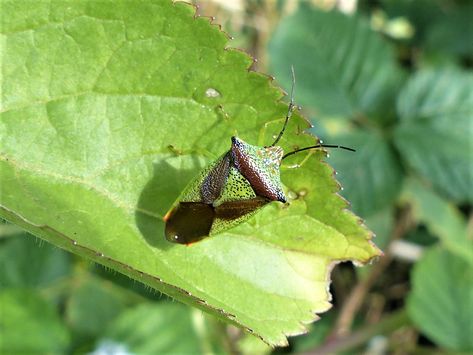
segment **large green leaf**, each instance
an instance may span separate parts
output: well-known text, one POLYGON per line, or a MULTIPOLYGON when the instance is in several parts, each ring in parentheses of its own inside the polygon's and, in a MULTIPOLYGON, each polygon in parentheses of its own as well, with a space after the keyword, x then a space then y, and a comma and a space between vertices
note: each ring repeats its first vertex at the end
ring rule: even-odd
MULTIPOLYGON (((270 85, 267 76, 248 71, 251 59, 239 51, 226 49, 228 38, 205 18, 194 18, 194 9, 188 5, 163 1, 59 1, 54 3, 13 1, 3 3, 2 30, 3 62, 1 131, 1 216, 56 245, 110 267, 182 301, 199 307, 244 328, 272 344, 286 344, 286 336, 305 331, 305 324, 330 307, 328 290, 329 273, 334 263, 344 260, 367 262, 380 252, 370 241, 371 235, 352 214, 344 210, 346 203, 335 194, 340 189, 332 177, 332 169, 321 162, 323 152, 292 157, 283 167, 282 179, 294 200, 289 206, 276 203, 269 205, 247 223, 191 246, 171 244, 165 240, 163 217, 188 182, 203 166, 229 149, 231 136, 236 133, 251 144, 269 144, 280 129, 287 107, 280 102, 281 92, 270 85), (305 159, 299 170, 290 166, 305 159)), ((281 143, 286 150, 314 143, 314 139, 298 133, 308 124, 295 114, 281 143)))
POLYGON ((473 351, 472 325, 473 313, 473 268, 462 259, 440 248, 434 248, 427 252, 415 267, 413 275, 413 289, 408 300, 408 311, 410 316, 415 323, 430 339, 443 346, 454 350, 473 351))
POLYGON ((348 16, 335 12, 326 12, 315 9, 303 3, 297 12, 280 23, 271 40, 269 48, 273 70, 289 87, 290 77, 287 69, 294 64, 297 76, 296 96, 297 102, 312 109, 315 114, 323 116, 337 116, 349 118, 355 116, 380 119, 384 121, 392 117, 395 94, 403 76, 395 63, 393 52, 387 43, 383 41, 380 35, 372 31, 366 21, 357 15, 348 16))
POLYGON ((395 132, 395 142, 403 157, 414 171, 430 182, 442 192, 458 202, 473 201, 473 191, 472 187, 473 177, 472 148, 473 86, 473 75, 453 68, 448 68, 441 70, 430 70, 422 71, 413 76, 401 93, 397 105, 401 121, 395 132))

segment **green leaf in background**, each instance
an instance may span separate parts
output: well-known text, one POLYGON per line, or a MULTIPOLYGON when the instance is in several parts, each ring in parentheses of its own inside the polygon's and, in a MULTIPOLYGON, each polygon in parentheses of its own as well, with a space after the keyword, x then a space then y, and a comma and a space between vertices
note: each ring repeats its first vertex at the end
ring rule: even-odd
POLYGON ((63 251, 39 240, 24 233, 20 233, 5 240, 0 251, 1 278, 0 289, 7 288, 45 287, 58 280, 69 276, 70 272, 70 255, 63 251))
POLYGON ((473 75, 454 68, 446 68, 442 70, 428 70, 422 71, 413 76, 402 91, 398 100, 397 106, 401 121, 395 132, 395 142, 403 157, 412 169, 426 180, 431 182, 440 191, 458 202, 473 202, 473 191, 472 186, 473 178, 472 149, 473 85, 473 75))
POLYGON ((448 15, 444 14, 436 21, 432 21, 432 25, 429 29, 426 38, 426 50, 433 53, 439 52, 451 55, 458 55, 473 58, 473 42, 471 39, 472 32, 471 23, 473 16, 473 4, 469 3, 462 6, 455 7, 449 11, 448 15))
POLYGON ((333 328, 335 321, 335 317, 332 312, 331 314, 326 316, 317 323, 312 325, 308 333, 301 336, 295 338, 292 345, 295 353, 299 353, 308 352, 316 348, 323 343, 330 334, 330 332, 333 328))
POLYGON ((78 278, 78 282, 74 283, 71 292, 71 296, 68 300, 66 311, 66 318, 68 323, 75 332, 85 336, 89 335, 94 336, 103 333, 104 329, 122 312, 126 304, 126 300, 123 294, 117 291, 116 286, 110 282, 90 277, 78 278))
POLYGON ((429 230, 441 240, 445 248, 455 255, 462 258, 473 267, 473 240, 468 237, 467 222, 458 209, 450 202, 443 199, 417 181, 411 179, 406 182, 402 196, 402 200, 409 201, 413 208, 413 213, 416 219, 424 223, 429 230))
POLYGON ((290 87, 290 76, 287 69, 294 64, 297 78, 296 101, 310 109, 314 114, 324 117, 340 117, 347 118, 358 116, 386 121, 392 118, 394 98, 403 76, 395 62, 393 52, 380 35, 372 31, 366 21, 357 15, 348 16, 335 12, 326 12, 317 10, 306 4, 302 3, 299 10, 293 15, 283 19, 275 31, 269 46, 271 65, 276 76, 290 87))
MULTIPOLYGON (((286 345, 286 336, 304 332, 308 323, 330 307, 328 289, 329 273, 334 263, 345 260, 365 263, 380 253, 370 241, 371 233, 360 225, 358 218, 344 210, 347 204, 335 194, 340 189, 332 177, 332 169, 321 162, 323 152, 313 152, 290 159, 282 168, 282 180, 294 199, 290 206, 271 204, 247 223, 191 246, 173 245, 164 239, 162 218, 188 182, 205 165, 229 149, 231 136, 236 133, 247 142, 262 145, 270 143, 281 128, 288 107, 280 102, 282 91, 270 85, 267 76, 248 71, 252 59, 239 51, 226 49, 228 38, 205 18, 194 18, 194 8, 185 4, 162 1, 59 1, 53 6, 46 2, 4 1, 2 7, 3 55, 0 174, 2 189, 0 215, 51 243, 112 268, 186 303, 197 306, 245 329, 271 344, 286 345), (293 162, 300 163, 301 169, 290 168, 293 162)), ((299 133, 309 125, 295 114, 280 144, 286 149, 314 144, 314 138, 299 133)))
POLYGON ((473 268, 462 259, 447 251, 437 247, 428 251, 414 268, 413 277, 413 289, 408 299, 408 313, 414 322, 430 339, 442 346, 456 351, 473 351, 473 322, 473 268))
POLYGON ((330 139, 336 142, 341 142, 345 145, 356 149, 355 153, 335 149, 331 150, 329 162, 334 166, 338 173, 337 177, 344 188, 343 195, 351 204, 354 211, 365 217, 372 215, 389 206, 396 200, 401 188, 403 175, 397 156, 392 148, 381 135, 374 131, 368 131, 356 130, 349 134, 343 135, 338 135, 330 139))
POLYGON ((69 335, 66 327, 60 320, 59 316, 53 306, 32 290, 28 289, 12 289, 0 292, 0 328, 2 333, 0 337, 0 353, 5 354, 59 353, 63 353, 67 347, 69 339, 69 335))
POLYGON ((167 354, 224 353, 222 344, 216 344, 212 342, 209 326, 202 312, 180 304, 172 303, 155 303, 153 304, 142 304, 122 313, 105 332, 104 336, 98 345, 98 349, 114 344, 122 347, 133 354, 167 354))

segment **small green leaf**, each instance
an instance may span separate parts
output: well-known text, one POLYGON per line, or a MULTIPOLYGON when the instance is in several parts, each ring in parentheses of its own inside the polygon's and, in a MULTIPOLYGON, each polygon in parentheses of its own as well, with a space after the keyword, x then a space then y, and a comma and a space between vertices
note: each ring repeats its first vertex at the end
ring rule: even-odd
POLYGON ((0 337, 0 353, 5 354, 48 353, 62 353, 66 350, 69 340, 69 335, 64 324, 61 323, 59 316, 53 306, 33 291, 29 289, 12 289, 0 292, 0 303, 1 307, 0 328, 2 333, 0 337))
POLYGON ((26 233, 22 233, 5 241, 0 250, 0 264, 2 267, 0 289, 7 288, 40 287, 44 287, 49 285, 53 282, 70 274, 70 255, 63 251, 39 240, 26 233))
POLYGON ((74 331, 83 335, 96 336, 103 333, 105 327, 115 319, 125 307, 125 298, 115 289, 113 285, 105 281, 99 282, 99 280, 85 277, 86 278, 78 279, 79 283, 74 283, 71 296, 67 302, 66 315, 68 322, 74 331))
POLYGON ((445 6, 445 2, 441 0, 382 0, 382 7, 386 12, 390 19, 401 18, 407 19, 414 27, 415 31, 412 43, 417 49, 424 52, 420 59, 421 61, 425 61, 425 56, 452 55, 462 55, 468 58, 473 52, 473 41, 471 41, 471 29, 470 25, 473 14, 473 6, 466 1, 454 1, 445 6))
POLYGON ((462 259, 440 248, 433 248, 427 252, 415 266, 413 274, 413 289, 408 299, 408 313, 416 325, 433 341, 440 345, 453 350, 462 351, 473 351, 472 325, 473 313, 473 268, 462 259))
MULTIPOLYGON (((227 36, 205 18, 194 18, 194 8, 181 3, 145 0, 122 3, 90 0, 61 2, 45 9, 42 2, 14 1, 4 3, 9 15, 3 17, 3 107, 0 119, 1 150, 0 157, 0 215, 49 242, 121 272, 177 299, 200 308, 245 329, 271 344, 286 345, 286 336, 305 332, 304 326, 330 307, 328 290, 329 272, 334 264, 345 259, 365 263, 381 253, 370 241, 371 233, 360 224, 358 218, 345 210, 346 204, 337 194, 339 187, 332 177, 333 170, 321 162, 322 152, 293 157, 283 166, 282 181, 296 197, 289 206, 273 203, 246 223, 190 246, 172 244, 165 240, 163 217, 189 181, 207 164, 230 148, 230 137, 236 133, 251 144, 268 145, 281 128, 287 109, 281 102, 281 90, 271 86, 267 77, 247 70, 252 60, 240 51, 227 49, 227 36), (288 165, 305 159, 299 170, 288 165)), ((300 116, 294 115, 280 144, 286 151, 315 143, 314 138, 299 133, 309 125, 300 116)))
POLYGON ((332 313, 331 315, 328 315, 322 319, 316 324, 311 325, 310 329, 308 334, 302 335, 294 339, 293 344, 293 348, 295 353, 300 353, 309 352, 314 350, 326 340, 334 326, 335 318, 332 313))
POLYGON ((473 266, 473 240, 468 238, 467 223, 459 210, 452 204, 428 189, 420 183, 414 180, 408 180, 405 185, 403 193, 403 199, 409 201, 412 205, 415 218, 425 224, 429 230, 441 240, 445 247, 452 253, 463 258, 473 266))
POLYGON ((335 12, 320 11, 302 3, 300 9, 293 15, 282 20, 276 29, 269 46, 272 67, 278 78, 289 88, 291 78, 288 71, 289 66, 294 65, 297 77, 296 98, 297 102, 313 110, 314 115, 337 116, 348 118, 359 115, 371 118, 379 118, 384 121, 390 118, 389 107, 393 107, 393 99, 403 76, 395 63, 392 50, 379 34, 372 31, 366 21, 357 15, 348 16, 335 12))
POLYGON ((239 353, 243 355, 251 355, 255 354, 262 355, 266 355, 271 354, 274 349, 259 339, 248 334, 243 334, 241 338, 238 341, 237 345, 239 353))
POLYGON ((399 18, 405 18, 412 24, 415 29, 413 40, 416 46, 421 46, 431 25, 441 21, 445 16, 446 9, 442 0, 419 0, 415 1, 407 0, 381 0, 382 6, 386 13, 390 19, 399 18))
POLYGON ((376 242, 377 246, 383 250, 387 247, 391 237, 394 225, 394 217, 395 213, 392 206, 388 206, 390 207, 383 209, 372 215, 365 220, 366 225, 375 233, 376 237, 376 242))
POLYGON ((404 159, 414 171, 430 182, 440 191, 458 202, 473 201, 473 189, 471 188, 473 180, 473 166, 471 158, 471 141, 472 137, 471 122, 473 115, 473 75, 454 68, 447 68, 442 70, 428 70, 419 72, 413 76, 401 93, 398 100, 397 106, 401 121, 395 132, 395 142, 404 159))
POLYGON ((451 55, 463 56, 471 58, 473 51, 473 42, 471 39, 471 20, 473 17, 473 5, 466 3, 462 5, 455 4, 452 8, 442 12, 442 16, 435 21, 431 21, 432 26, 428 30, 425 44, 427 51, 435 53, 445 53, 451 55))
POLYGON ((137 306, 122 313, 105 332, 104 336, 98 345, 110 343, 120 345, 132 353, 139 354, 168 354, 219 353, 224 352, 222 348, 214 348, 209 339, 209 326, 201 312, 180 304, 165 302, 159 303, 148 303, 137 306))

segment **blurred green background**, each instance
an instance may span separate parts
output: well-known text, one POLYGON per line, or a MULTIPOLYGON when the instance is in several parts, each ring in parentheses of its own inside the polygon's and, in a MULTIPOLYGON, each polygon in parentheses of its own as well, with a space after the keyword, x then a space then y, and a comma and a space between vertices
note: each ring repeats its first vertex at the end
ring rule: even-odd
POLYGON ((3 221, 0 227, 1 292, 0 297, 0 351, 7 349, 15 353, 176 354, 222 353, 237 354, 301 353, 384 354, 473 352, 473 79, 473 2, 464 0, 292 1, 208 1, 199 2, 199 15, 216 17, 215 22, 234 38, 229 45, 246 50, 258 59, 253 69, 273 75, 279 85, 289 91, 291 83, 290 66, 294 65, 296 76, 295 101, 314 125, 313 132, 329 144, 340 144, 356 148, 356 153, 332 150, 327 161, 337 170, 337 178, 344 187, 343 196, 351 202, 353 209, 377 235, 375 242, 386 254, 372 265, 359 269, 348 263, 340 265, 333 270, 331 289, 334 307, 312 326, 308 334, 291 338, 289 348, 271 349, 254 337, 217 321, 199 311, 175 302, 127 278, 44 243, 3 221))

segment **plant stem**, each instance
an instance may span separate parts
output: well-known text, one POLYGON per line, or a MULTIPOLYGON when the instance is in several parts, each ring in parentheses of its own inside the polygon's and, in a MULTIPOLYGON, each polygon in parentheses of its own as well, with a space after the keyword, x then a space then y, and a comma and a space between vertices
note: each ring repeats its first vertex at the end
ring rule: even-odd
MULTIPOLYGON (((361 307, 369 290, 382 274, 389 265, 393 259, 393 256, 388 245, 386 253, 372 269, 369 275, 360 281, 359 282, 352 291, 343 305, 338 318, 336 324, 332 333, 332 337, 337 338, 346 336, 350 331, 354 319, 356 314, 361 307)), ((397 221, 390 238, 390 244, 394 241, 399 239, 411 228, 412 224, 410 209, 409 207, 404 207, 397 216, 397 221)))

